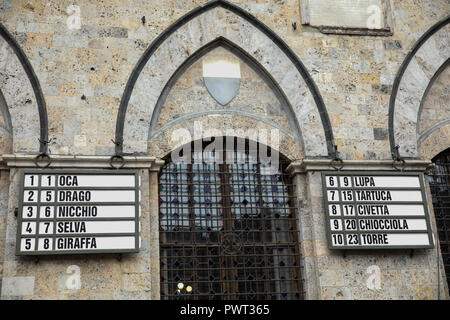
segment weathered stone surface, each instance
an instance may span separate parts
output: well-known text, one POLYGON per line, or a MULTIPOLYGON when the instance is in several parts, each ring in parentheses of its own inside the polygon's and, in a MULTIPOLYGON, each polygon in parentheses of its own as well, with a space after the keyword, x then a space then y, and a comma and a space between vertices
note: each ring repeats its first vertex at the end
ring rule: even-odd
MULTIPOLYGON (((312 246, 307 248, 308 262, 304 265, 313 266, 316 270, 318 281, 316 285, 319 289, 315 297, 323 299, 434 299, 438 298, 437 289, 437 275, 435 271, 436 257, 436 250, 416 250, 412 256, 405 250, 400 251, 378 250, 361 250, 355 251, 347 250, 345 258, 340 251, 329 250, 325 235, 323 212, 317 204, 322 203, 320 177, 319 172, 307 172, 308 181, 307 196, 318 209, 312 208, 313 214, 310 227, 313 239, 312 246)), ((306 285, 310 287, 314 285, 312 280, 305 280, 306 285)), ((429 188, 425 191, 428 193, 427 198, 431 199, 429 188)), ((300 217, 303 222, 305 217, 300 217)))
POLYGON ((432 85, 424 99, 422 107, 419 111, 418 117, 417 130, 419 137, 419 144, 422 135, 425 135, 436 129, 441 125, 445 125, 446 122, 450 122, 450 91, 449 87, 450 79, 450 68, 448 65, 438 76, 434 81, 432 85))
MULTIPOLYGON (((175 70, 173 66, 178 67, 187 57, 186 52, 192 53, 197 50, 199 45, 205 44, 223 35, 220 28, 212 28, 208 21, 224 19, 230 23, 238 23, 245 28, 235 30, 230 28, 226 31, 234 36, 232 40, 259 61, 270 73, 273 68, 288 64, 276 63, 278 59, 283 59, 284 54, 269 40, 247 22, 240 18, 220 8, 215 8, 203 14, 198 18, 202 28, 204 37, 201 43, 190 43, 194 35, 190 32, 188 35, 182 34, 188 30, 182 27, 160 46, 142 72, 136 85, 131 98, 132 106, 138 110, 150 110, 143 112, 139 112, 146 128, 150 122, 151 112, 157 102, 148 95, 148 90, 142 90, 142 85, 138 82, 147 83, 145 87, 161 92, 163 85, 168 81, 167 74, 171 75, 175 70), (251 48, 248 43, 248 37, 236 36, 248 29, 254 34, 260 35, 257 42, 253 41, 251 48), (177 48, 171 48, 171 43, 175 42, 177 38, 187 45, 182 51, 177 48), (164 66, 171 69, 156 71, 155 66, 164 66), (151 75, 158 75, 157 77, 147 78, 151 75)), ((304 141, 315 140, 314 149, 312 144, 306 147, 309 153, 313 154, 318 152, 324 154, 318 149, 319 145, 325 148, 325 141, 317 141, 317 132, 312 134, 312 125, 316 131, 320 124, 320 118, 311 98, 306 103, 301 106, 294 106, 294 110, 301 110, 308 113, 308 117, 297 117, 303 136, 307 135, 311 138, 304 141)), ((286 72, 280 75, 273 73, 275 79, 281 86, 290 101, 295 101, 293 96, 294 92, 291 88, 305 86, 304 81, 298 77, 298 72, 294 71, 291 78, 286 78, 286 72)), ((125 132, 131 141, 137 139, 144 139, 145 134, 136 132, 136 125, 133 129, 134 134, 130 135, 128 126, 125 126, 125 132)), ((127 114, 127 122, 135 124, 136 120, 128 120, 133 113, 127 114)), ((192 25, 196 19, 186 24, 192 25)), ((292 67, 287 70, 292 73, 292 67)), ((310 94, 305 97, 310 98, 310 94)))
MULTIPOLYGON (((406 69, 400 82, 397 95, 395 102, 394 121, 394 134, 396 142, 400 147, 401 156, 418 157, 418 132, 420 107, 423 96, 431 78, 435 74, 437 70, 450 56, 449 33, 450 27, 447 25, 439 30, 428 39, 420 48, 418 52, 418 58, 411 60, 406 69), (423 63, 425 52, 433 52, 432 56, 437 59, 425 59, 434 61, 431 63, 423 63), (439 45, 435 44, 439 41, 439 45)), ((440 121, 447 120, 444 110, 442 110, 440 121)))
POLYGON ((28 296, 34 294, 35 278, 34 276, 29 276, 27 277, 3 277, 2 282, 2 289, 1 293, 2 297, 21 296, 28 296))
POLYGON ((0 89, 2 92, 11 117, 14 140, 13 141, 13 151, 18 152, 36 151, 38 147, 36 140, 39 136, 39 124, 38 109, 35 96, 30 82, 20 62, 10 46, 3 38, 0 38, 0 89))
MULTIPOLYGON (((110 152, 118 103, 107 105, 99 101, 78 101, 58 103, 64 112, 55 113, 53 100, 67 93, 59 88, 72 88, 88 97, 101 95, 120 99, 127 79, 134 65, 155 36, 177 18, 200 3, 179 4, 169 2, 164 5, 152 4, 153 10, 149 11, 146 3, 134 4, 133 11, 126 6, 106 5, 99 10, 95 4, 85 3, 81 5, 81 29, 68 29, 65 3, 53 3, 49 6, 42 2, 35 2, 31 7, 21 2, 14 6, 7 0, 4 5, 6 9, 0 18, 21 43, 30 60, 41 83, 49 109, 50 136, 54 136, 52 151, 65 154, 77 153, 102 154, 110 152), (92 118, 87 126, 81 127, 82 135, 96 136, 88 141, 95 146, 75 146, 74 137, 77 133, 53 124, 73 118, 70 109, 87 108, 92 118), (74 79, 81 73, 89 74, 90 85, 75 83, 74 79), (101 120, 94 115, 99 106, 108 120, 101 120), (146 22, 141 21, 143 14, 146 22), (109 19, 113 15, 118 19, 109 19)), ((445 1, 423 2, 423 15, 412 23, 413 12, 419 9, 409 2, 395 3, 392 9, 395 34, 388 38, 331 36, 302 30, 292 31, 291 20, 299 17, 299 6, 291 3, 275 4, 267 2, 255 3, 232 1, 255 15, 280 35, 302 60, 316 81, 328 108, 332 107, 331 100, 341 97, 340 106, 346 100, 355 100, 357 94, 374 102, 358 102, 358 106, 381 111, 379 116, 366 115, 368 128, 381 128, 387 125, 387 104, 378 102, 384 92, 361 92, 365 81, 376 85, 391 85, 395 74, 411 44, 428 28, 431 22, 445 16, 447 7, 445 1), (327 85, 332 78, 335 92, 328 92, 327 85), (343 97, 341 93, 356 84, 355 91, 351 91, 343 97), (365 74, 357 82, 355 74, 365 74), (366 75, 380 73, 380 78, 366 75), (319 70, 322 74, 317 79, 319 70)), ((171 65, 181 62, 196 49, 220 35, 231 40, 259 59, 279 83, 283 83, 283 89, 293 105, 303 100, 304 85, 292 86, 295 82, 301 83, 294 71, 291 76, 290 62, 271 45, 262 33, 225 11, 217 10, 184 25, 174 37, 155 53, 161 63, 151 58, 149 64, 159 66, 157 72, 149 72, 152 84, 140 76, 135 89, 141 93, 137 99, 132 94, 126 131, 129 136, 127 149, 131 152, 147 150, 145 134, 135 141, 140 132, 148 132, 148 122, 138 119, 148 119, 151 115, 155 101, 173 69, 171 65), (139 108, 139 99, 145 104, 139 108), (146 112, 133 112, 137 108, 146 112), (211 20, 216 28, 211 28, 211 20), (171 54, 161 54, 165 50, 171 54), (259 47, 263 50, 252 50, 259 47)), ((352 143, 367 142, 353 136, 349 137, 345 130, 338 129, 354 126, 329 110, 337 144, 344 158, 365 157, 380 159, 389 158, 390 152, 383 147, 374 154, 365 151, 355 152, 351 147, 352 143)), ((445 58, 446 42, 445 36, 438 34, 418 51, 415 58, 429 78, 439 65, 440 59, 445 58)), ((304 118, 308 113, 298 113, 298 118, 306 119, 302 133, 310 138, 304 140, 317 150, 325 147, 312 137, 320 124, 318 116, 304 118)), ((33 138, 27 138, 29 149, 34 146, 36 133, 33 138)), ((407 139, 408 135, 397 135, 398 139, 407 139)), ((307 110, 303 104, 295 110, 307 110)), ((15 131, 23 133, 30 126, 15 131)), ((39 118, 34 117, 35 124, 39 118)))
MULTIPOLYGON (((205 127, 267 129, 277 126, 286 131, 279 150, 292 159, 327 155, 322 123, 314 99, 303 78, 287 57, 269 38, 247 21, 222 8, 216 8, 191 20, 165 41, 146 64, 137 81, 129 103, 125 121, 124 152, 163 156, 179 145, 170 138, 175 129, 184 128, 193 133, 193 120, 200 119, 205 127), (177 84, 179 90, 168 110, 178 112, 163 114, 157 127, 183 120, 150 140, 148 133, 154 107, 164 87, 176 69, 197 50, 218 37, 228 39, 256 60, 273 79, 289 102, 300 128, 300 137, 294 137, 289 117, 266 87, 248 77, 244 83, 245 94, 234 109, 258 115, 259 119, 227 114, 212 119, 204 115, 187 120, 181 117, 197 111, 217 110, 208 94, 199 93, 203 87, 200 76, 188 84, 189 77, 177 84), (195 93, 182 97, 187 88, 195 89, 195 93)), ((112 155, 118 108, 131 72, 149 45, 176 20, 206 1, 135 1, 131 4, 113 0, 101 3, 83 1, 79 3, 81 23, 80 29, 69 29, 67 8, 69 3, 62 1, 7 1, 0 1, 0 21, 16 39, 28 58, 39 80, 47 106, 51 155, 112 155)), ((449 15, 448 0, 394 0, 392 10, 394 35, 385 37, 326 35, 313 28, 301 26, 298 1, 235 0, 229 1, 246 10, 273 30, 302 61, 315 83, 324 101, 340 156, 345 160, 390 160, 388 117, 390 94, 397 70, 414 44, 434 23, 449 15)), ((12 168, 7 176, 1 170, 0 185, 0 261, 4 299, 160 299, 157 172, 142 170, 142 248, 138 254, 124 255, 120 261, 114 256, 41 258, 37 265, 33 258, 15 256, 17 219, 12 214, 18 203, 20 169, 12 168), (66 282, 70 276, 66 268, 77 264, 81 271, 81 289, 67 289, 66 282)), ((436 250, 427 250, 410 257, 408 252, 371 252, 347 253, 346 257, 327 248, 320 173, 298 175, 297 199, 305 297, 311 299, 437 299, 436 250), (374 265, 381 269, 381 290, 367 288, 368 268, 374 265)), ((418 51, 400 84, 394 119, 394 135, 403 155, 428 159, 450 146, 450 126, 446 123, 428 135, 418 147, 416 127, 419 121, 421 134, 448 119, 445 104, 445 79, 424 107, 422 118, 418 118, 419 105, 424 91, 435 72, 449 56, 448 26, 431 37, 418 51)), ((40 126, 35 95, 18 59, 4 40, 0 38, 0 86, 11 114, 13 139, 0 132, 1 151, 37 153, 40 126)), ((5 118, 0 123, 4 128, 5 118)))
POLYGON ((432 158, 448 148, 450 139, 450 123, 448 124, 444 124, 437 128, 424 138, 420 145, 419 151, 421 158, 432 158))

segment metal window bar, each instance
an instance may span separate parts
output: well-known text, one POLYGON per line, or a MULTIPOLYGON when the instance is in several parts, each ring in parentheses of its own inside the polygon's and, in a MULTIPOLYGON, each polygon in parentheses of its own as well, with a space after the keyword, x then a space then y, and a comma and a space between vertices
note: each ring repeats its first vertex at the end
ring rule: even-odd
POLYGON ((445 272, 449 286, 450 288, 450 149, 446 150, 433 159, 435 166, 430 172, 428 176, 432 197, 433 206, 435 215, 439 238, 440 248, 443 260, 445 272))
MULTIPOLYGON (((294 206, 293 187, 289 176, 283 171, 289 163, 285 159, 280 159, 280 168, 276 174, 263 174, 264 165, 257 161, 251 161, 246 143, 246 149, 236 151, 231 155, 223 150, 214 150, 224 159, 234 158, 234 163, 210 163, 174 164, 168 158, 159 176, 161 276, 161 299, 218 299, 222 300, 239 299, 249 300, 254 299, 268 300, 275 299, 302 299, 302 293, 298 233, 294 206), (187 286, 193 287, 191 292, 186 291, 187 286), (178 283, 183 283, 183 288, 179 290, 178 283)), ((192 153, 192 160, 200 155, 192 153)), ((235 139, 235 150, 238 144, 235 139)))

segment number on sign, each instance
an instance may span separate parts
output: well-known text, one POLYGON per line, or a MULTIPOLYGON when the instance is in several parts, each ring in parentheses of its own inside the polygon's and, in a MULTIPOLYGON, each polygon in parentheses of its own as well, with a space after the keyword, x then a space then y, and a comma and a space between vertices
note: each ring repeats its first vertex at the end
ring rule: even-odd
POLYGON ((34 222, 27 222, 22 224, 22 234, 26 234, 30 235, 31 234, 35 234, 36 223, 34 222))
POLYGON ((36 175, 26 175, 24 181, 24 185, 30 187, 38 186, 39 177, 36 175))
POLYGON ((52 248, 52 239, 48 238, 42 238, 44 239, 39 239, 39 250, 51 250, 52 248))
POLYGON ((344 239, 342 234, 334 234, 333 233, 332 238, 333 245, 343 245, 344 243, 343 239, 344 239))
POLYGON ((24 207, 22 217, 26 219, 29 218, 33 218, 35 217, 36 207, 24 207))
POLYGON ((34 248, 35 239, 31 239, 27 238, 28 239, 22 239, 22 251, 25 250, 27 251, 35 249, 34 248))
POLYGON ((46 187, 50 186, 54 186, 54 180, 53 176, 49 175, 45 176, 43 176, 42 179, 42 186, 46 187))
POLYGON ((53 200, 53 191, 48 190, 46 191, 42 191, 41 194, 41 201, 50 202, 54 201, 53 200))
POLYGON ((52 207, 47 206, 42 208, 41 209, 41 217, 44 218, 51 218, 52 216, 52 207), (43 213, 42 211, 43 209, 43 213))
POLYGON ((357 245, 359 244, 359 240, 358 235, 354 234, 348 234, 346 235, 347 237, 347 244, 350 245, 357 245))
POLYGON ((39 228, 39 233, 41 234, 45 234, 52 233, 53 229, 53 223, 49 222, 43 222, 45 223, 40 223, 39 228))

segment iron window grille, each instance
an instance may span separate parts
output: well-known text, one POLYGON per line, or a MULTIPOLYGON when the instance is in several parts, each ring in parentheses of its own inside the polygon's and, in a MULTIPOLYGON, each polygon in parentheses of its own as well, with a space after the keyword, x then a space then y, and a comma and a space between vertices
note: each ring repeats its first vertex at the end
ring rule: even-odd
POLYGON ((434 210, 438 233, 441 253, 442 255, 447 281, 450 288, 450 149, 446 150, 433 159, 435 166, 429 173, 429 181, 432 197, 433 206, 434 210))
MULTIPOLYGON (((290 177, 284 171, 289 162, 281 158, 278 172, 274 174, 264 174, 266 167, 258 160, 253 162, 248 150, 248 142, 245 142, 245 150, 232 152, 234 163, 173 163, 168 156, 165 165, 160 172, 159 185, 160 212, 159 219, 160 245, 161 299, 196 299, 243 300, 258 299, 266 300, 277 299, 302 299, 302 293, 297 223, 294 206, 293 187, 290 177)), ((227 156, 223 150, 212 151, 212 156, 227 156)), ((198 159, 198 154, 191 152, 191 160, 198 159)))

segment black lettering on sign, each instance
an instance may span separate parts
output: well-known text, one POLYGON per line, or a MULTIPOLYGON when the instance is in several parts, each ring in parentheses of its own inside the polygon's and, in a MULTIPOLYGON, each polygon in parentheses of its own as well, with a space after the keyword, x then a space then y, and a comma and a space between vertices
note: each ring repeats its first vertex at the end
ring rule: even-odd
POLYGON ((74 217, 95 217, 97 216, 98 208, 95 206, 59 206, 58 209, 58 216, 59 218, 74 217))
POLYGON ((78 183, 77 176, 66 176, 60 175, 58 179, 58 185, 61 186, 78 186, 78 183))
POLYGON ((387 205, 359 205, 358 204, 357 209, 359 215, 389 215, 390 213, 387 205))
POLYGON ((390 191, 382 190, 355 190, 357 196, 357 200, 362 201, 391 201, 392 197, 390 191))
POLYGON ((71 201, 75 202, 79 202, 90 201, 91 199, 91 191, 71 191, 62 190, 58 191, 58 200, 62 202, 71 202, 71 201))
POLYGON ((57 249, 65 250, 82 249, 97 249, 96 238, 92 237, 73 238, 69 237, 65 237, 63 238, 58 238, 57 241, 57 249))
POLYGON ((354 177, 355 181, 355 186, 364 187, 375 187, 374 177, 354 177))
POLYGON ((362 244, 367 245, 373 245, 371 244, 378 245, 385 245, 389 244, 387 236, 387 234, 361 234, 362 242, 362 244))

